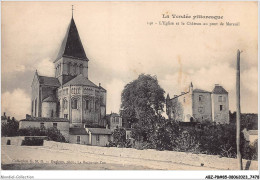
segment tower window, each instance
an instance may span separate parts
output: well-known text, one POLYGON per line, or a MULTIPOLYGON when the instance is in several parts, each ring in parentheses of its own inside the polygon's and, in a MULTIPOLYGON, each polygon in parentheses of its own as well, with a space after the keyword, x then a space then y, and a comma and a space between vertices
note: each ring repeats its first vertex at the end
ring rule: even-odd
POLYGON ((77 72, 76 73, 77 65, 78 64, 74 64, 73 68, 73 72, 75 76, 77 72))
POLYGON ((218 98, 218 102, 222 102, 222 96, 219 96, 218 98))
POLYGON ((83 74, 83 67, 82 63, 79 67, 79 73, 82 74, 83 74))
POLYGON ((71 63, 69 63, 67 64, 68 74, 71 74, 71 63))

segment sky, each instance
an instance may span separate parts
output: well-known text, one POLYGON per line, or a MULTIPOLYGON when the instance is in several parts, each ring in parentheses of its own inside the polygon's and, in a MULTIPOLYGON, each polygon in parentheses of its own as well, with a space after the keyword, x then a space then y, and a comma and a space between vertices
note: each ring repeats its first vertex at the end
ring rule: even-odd
POLYGON ((187 90, 191 81, 196 88, 212 91, 215 84, 221 84, 229 93, 229 105, 232 112, 236 110, 235 88, 236 82, 236 57, 238 49, 242 50, 241 57, 241 113, 258 113, 258 25, 257 2, 72 2, 2 2, 2 17, 1 76, 2 80, 1 87, 1 110, 9 115, 19 119, 25 118, 25 114, 30 114, 31 84, 36 68, 40 75, 49 76, 54 76, 54 66, 53 61, 57 55, 71 18, 71 5, 74 4, 74 19, 89 62, 89 79, 96 84, 100 83, 107 91, 107 113, 119 111, 121 100, 121 93, 125 85, 137 78, 141 73, 150 74, 156 76, 160 85, 171 97, 187 90), (223 19, 217 20, 212 19, 172 18, 171 14, 180 15, 191 15, 223 16, 223 19), (186 25, 173 25, 169 26, 159 25, 160 21, 182 22, 186 25), (215 26, 203 25, 187 25, 194 23, 219 23, 215 26), (240 26, 226 26, 226 22, 237 23, 240 26), (170 15, 170 18, 162 18, 163 14, 170 15), (225 26, 219 26, 222 21, 225 26), (149 25, 152 21, 154 25, 149 25))

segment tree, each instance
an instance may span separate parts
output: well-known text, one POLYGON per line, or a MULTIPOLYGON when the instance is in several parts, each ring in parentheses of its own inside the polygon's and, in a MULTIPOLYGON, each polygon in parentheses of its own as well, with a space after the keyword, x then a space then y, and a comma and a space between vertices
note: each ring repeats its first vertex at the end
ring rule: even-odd
POLYGON ((137 135, 138 139, 142 138, 145 142, 149 139, 149 135, 154 128, 155 122, 158 116, 161 116, 161 112, 163 112, 163 108, 165 103, 165 99, 164 95, 165 91, 159 86, 156 76, 141 74, 137 79, 131 82, 125 86, 123 91, 121 95, 121 110, 122 108, 121 114, 124 119, 134 125, 134 127, 139 127, 135 133, 134 131, 134 136, 137 135))
POLYGON ((7 119, 7 123, 2 124, 1 129, 1 135, 4 136, 17 136, 18 134, 19 124, 18 120, 17 122, 13 116, 11 120, 9 116, 7 119))

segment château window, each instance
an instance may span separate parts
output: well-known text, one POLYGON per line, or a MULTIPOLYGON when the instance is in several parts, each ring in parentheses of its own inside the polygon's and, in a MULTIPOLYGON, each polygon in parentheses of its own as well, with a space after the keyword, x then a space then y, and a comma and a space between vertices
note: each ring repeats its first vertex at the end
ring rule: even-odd
POLYGON ((201 95, 199 95, 199 102, 202 102, 203 98, 203 96, 201 95))
POLYGON ((78 109, 78 103, 77 99, 73 99, 72 102, 72 109, 78 109))
POLYGON ((219 96, 218 98, 218 102, 222 102, 222 96, 219 96))
POLYGON ((220 105, 220 111, 224 110, 223 109, 223 105, 220 105))
POLYGON ((100 139, 99 135, 96 135, 96 141, 99 142, 100 140, 100 139))
POLYGON ((64 114, 64 118, 67 119, 68 119, 68 114, 64 114))

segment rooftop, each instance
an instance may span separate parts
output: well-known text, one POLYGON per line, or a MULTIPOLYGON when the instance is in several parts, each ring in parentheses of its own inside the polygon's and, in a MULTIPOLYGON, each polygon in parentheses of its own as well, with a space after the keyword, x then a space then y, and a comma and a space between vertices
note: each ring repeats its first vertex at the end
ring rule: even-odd
POLYGON ((51 95, 49 96, 42 101, 44 102, 56 102, 58 100, 53 96, 51 95))
POLYGON ((81 74, 77 76, 68 82, 63 85, 65 88, 65 86, 74 85, 78 85, 89 86, 97 88, 99 87, 92 82, 86 77, 85 77, 81 74))
POLYGON ((200 89, 194 89, 193 92, 200 93, 211 93, 211 92, 200 89))
POLYGON ((37 76, 39 77, 39 83, 42 84, 49 86, 60 87, 60 83, 58 79, 54 77, 41 76, 37 76))
POLYGON ((228 94, 228 93, 223 87, 219 85, 215 85, 215 87, 212 92, 214 94, 228 94))
POLYGON ((20 120, 23 121, 30 121, 45 122, 69 122, 69 120, 64 118, 58 118, 52 117, 54 118, 40 117, 29 117, 25 119, 20 120))
POLYGON ((88 134, 85 128, 69 128, 69 134, 72 135, 88 135, 88 134))
POLYGON ((105 134, 109 135, 113 133, 112 132, 110 129, 100 128, 85 128, 87 129, 93 134, 100 134, 107 135, 105 134))
POLYGON ((72 18, 69 26, 68 27, 67 31, 63 40, 57 57, 55 60, 55 61, 63 57, 75 58, 76 59, 88 61, 88 59, 85 53, 80 37, 75 23, 73 18, 72 18))

